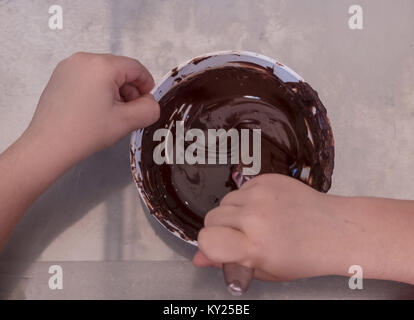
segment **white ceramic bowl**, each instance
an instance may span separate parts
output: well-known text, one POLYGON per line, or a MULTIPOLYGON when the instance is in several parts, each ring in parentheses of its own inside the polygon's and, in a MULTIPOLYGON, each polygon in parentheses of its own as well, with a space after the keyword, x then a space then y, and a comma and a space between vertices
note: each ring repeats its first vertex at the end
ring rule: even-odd
MULTIPOLYGON (((199 56, 179 65, 163 77, 159 83, 152 91, 154 98, 158 101, 173 87, 178 84, 180 80, 192 74, 203 70, 207 68, 211 68, 218 67, 230 62, 249 62, 267 68, 271 68, 276 76, 284 82, 295 82, 304 81, 302 77, 288 67, 273 59, 256 53, 244 51, 220 51, 206 54, 199 56)), ((143 129, 133 131, 130 143, 131 165, 132 173, 140 196, 143 201, 144 205, 155 219, 170 232, 185 241, 193 245, 197 245, 197 241, 188 240, 183 231, 177 226, 173 225, 164 219, 159 219, 153 209, 150 202, 142 188, 142 173, 139 164, 141 157, 141 145, 143 129)))

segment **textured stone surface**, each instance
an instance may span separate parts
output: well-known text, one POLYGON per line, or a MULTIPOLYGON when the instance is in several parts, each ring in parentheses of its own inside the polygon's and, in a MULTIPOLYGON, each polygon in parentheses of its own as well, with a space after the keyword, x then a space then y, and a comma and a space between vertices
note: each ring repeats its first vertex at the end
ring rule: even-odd
MULTIPOLYGON (((16 139, 28 125, 41 92, 57 62, 77 51, 108 52, 139 58, 158 79, 179 63, 206 52, 230 49, 255 51, 280 60, 302 75, 319 93, 328 110, 336 140, 336 162, 331 193, 346 195, 370 195, 414 199, 412 166, 414 149, 414 1, 365 0, 357 2, 364 8, 364 31, 351 31, 348 27, 348 7, 355 2, 346 0, 328 1, 324 0, 206 1, 121 1, 99 0, 14 1, 0 0, 0 152, 16 139), (64 30, 54 32, 48 28, 48 7, 53 4, 62 4, 64 17, 64 30)), ((145 215, 130 175, 127 137, 112 148, 95 155, 69 171, 29 211, 14 233, 6 249, 0 256, 0 297, 7 298, 227 298, 220 274, 211 270, 195 270, 189 261, 195 251, 171 236, 145 215), (47 289, 47 270, 52 261, 61 261, 67 285, 61 293, 47 289), (160 280, 155 277, 164 272, 160 280)), ((393 298, 414 296, 412 287, 389 282, 367 281, 362 292, 350 292, 345 278, 328 277, 280 284, 254 284, 249 298, 393 298)))
MULTIPOLYGON (((7 298, 14 299, 148 299, 154 298, 163 299, 232 299, 223 284, 223 277, 220 271, 212 268, 195 270, 191 263, 187 261, 160 261, 156 263, 151 261, 111 262, 38 262, 34 263, 18 277, 18 284, 7 298), (63 270, 63 290, 50 290, 48 286, 49 276, 48 272, 50 265, 59 264, 63 270)), ((348 278, 342 277, 324 277, 320 278, 305 279, 277 284, 253 281, 248 292, 242 299, 383 299, 392 298, 403 299, 412 298, 413 294, 412 286, 385 281, 364 280, 364 290, 352 290, 348 288, 348 278)), ((0 263, 0 272, 19 267, 19 263, 0 263)), ((0 282, 17 281, 14 278, 0 274, 0 282)))

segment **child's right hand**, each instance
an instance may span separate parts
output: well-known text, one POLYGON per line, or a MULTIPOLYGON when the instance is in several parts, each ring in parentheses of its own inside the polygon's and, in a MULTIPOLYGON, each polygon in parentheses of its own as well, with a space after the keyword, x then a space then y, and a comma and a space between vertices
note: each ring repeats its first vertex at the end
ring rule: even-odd
POLYGON ((205 219, 205 228, 200 231, 198 239, 199 251, 193 259, 195 266, 210 266, 221 267, 223 263, 236 263, 256 269, 255 277, 264 280, 286 280, 325 275, 348 275, 349 267, 355 264, 363 266, 364 276, 382 279, 400 280, 405 276, 404 281, 409 282, 414 280, 414 274, 404 269, 406 252, 413 252, 411 241, 403 241, 394 235, 402 236, 402 231, 414 222, 412 211, 412 202, 370 198, 341 197, 320 193, 293 178, 276 174, 265 174, 249 180, 238 190, 232 192, 225 196, 220 205, 208 213, 205 219))

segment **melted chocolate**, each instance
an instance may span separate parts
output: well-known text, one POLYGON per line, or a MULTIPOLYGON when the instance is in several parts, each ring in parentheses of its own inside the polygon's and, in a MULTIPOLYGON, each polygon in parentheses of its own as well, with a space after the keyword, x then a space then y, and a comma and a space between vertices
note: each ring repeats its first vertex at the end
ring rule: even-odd
POLYGON ((206 213, 218 205, 223 196, 237 188, 231 177, 234 167, 230 164, 205 165, 173 164, 156 165, 153 160, 153 152, 159 141, 153 141, 153 133, 159 128, 169 128, 175 136, 175 121, 184 121, 185 130, 197 128, 205 132, 209 129, 250 129, 261 128, 261 173, 278 173, 291 176, 322 192, 327 192, 330 188, 334 162, 333 137, 326 111, 317 94, 307 83, 283 83, 270 68, 263 68, 254 64, 235 62, 216 68, 211 68, 189 76, 176 85, 160 99, 161 118, 153 125, 144 130, 142 144, 142 156, 140 164, 143 179, 140 183, 152 214, 156 215, 167 228, 180 234, 184 239, 195 240, 199 231, 203 226, 203 220, 206 213))

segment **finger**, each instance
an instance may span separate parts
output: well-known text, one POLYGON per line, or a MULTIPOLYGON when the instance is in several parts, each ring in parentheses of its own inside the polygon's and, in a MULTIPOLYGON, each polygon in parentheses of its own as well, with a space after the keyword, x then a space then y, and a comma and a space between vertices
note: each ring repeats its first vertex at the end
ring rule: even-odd
POLYGON ((193 258, 193 262, 194 266, 199 267, 212 267, 221 268, 222 264, 214 262, 208 259, 201 251, 197 251, 194 257, 193 258))
POLYGON ((137 129, 146 127, 152 124, 158 120, 160 115, 160 108, 158 102, 154 99, 152 95, 147 94, 134 100, 121 104, 117 106, 118 110, 116 111, 121 115, 122 119, 125 123, 127 130, 132 131, 137 129))
POLYGON ((129 84, 125 84, 119 89, 120 93, 124 100, 124 101, 128 102, 137 99, 139 96, 140 98, 140 93, 137 88, 129 84))
POLYGON ((241 186, 240 190, 245 190, 250 189, 258 184, 258 180, 260 180, 257 178, 261 176, 259 175, 260 176, 256 176, 248 180, 241 186))
POLYGON ((221 199, 220 205, 227 206, 236 206, 238 207, 246 205, 249 202, 247 197, 248 193, 246 193, 246 190, 239 189, 231 192, 225 195, 222 200, 221 199))
POLYGON ((249 245, 247 237, 241 232, 231 228, 219 226, 214 226, 210 227, 206 227, 200 230, 198 237, 198 245, 200 250, 205 256, 209 260, 219 264, 234 262, 250 267, 251 263, 249 260, 249 245))
MULTIPOLYGON (((217 263, 210 260, 200 251, 197 251, 194 257, 193 258, 193 263, 195 267, 213 267, 221 269, 223 265, 224 264, 217 263)), ((282 279, 263 271, 255 268, 254 273, 254 278, 259 280, 266 281, 281 281, 282 279)))
POLYGON ((255 176, 244 183, 240 189, 241 190, 251 189, 253 187, 261 184, 265 184, 274 186, 279 184, 282 185, 282 186, 291 181, 298 182, 297 180, 289 176, 284 175, 275 173, 266 173, 259 175, 255 176))
POLYGON ((116 71, 116 75, 115 80, 119 88, 120 88, 127 83, 137 88, 140 94, 146 94, 151 91, 155 84, 152 76, 148 70, 137 60, 127 57, 110 55, 109 58, 112 63, 115 67, 116 71))
POLYGON ((206 227, 217 226, 222 226, 231 228, 239 230, 242 230, 241 221, 241 215, 240 213, 241 207, 231 206, 225 205, 221 205, 213 209, 207 213, 204 220, 204 224, 206 227))

